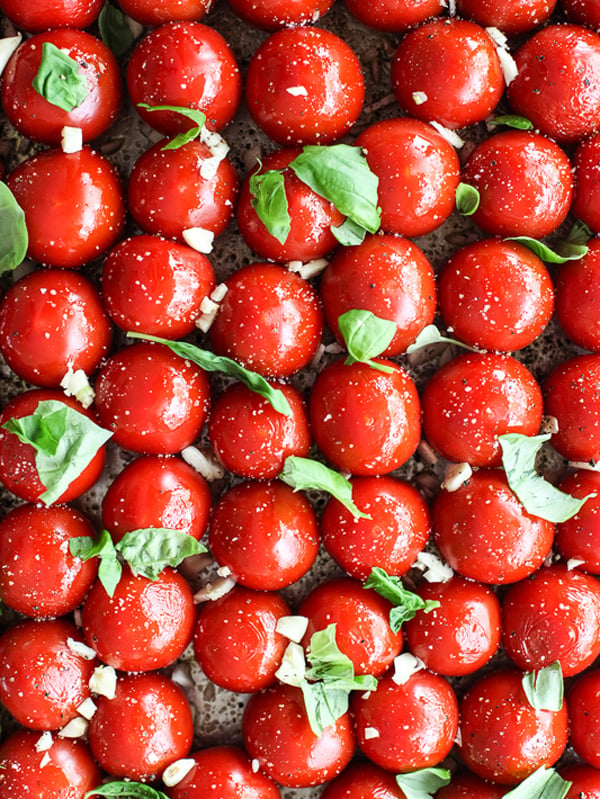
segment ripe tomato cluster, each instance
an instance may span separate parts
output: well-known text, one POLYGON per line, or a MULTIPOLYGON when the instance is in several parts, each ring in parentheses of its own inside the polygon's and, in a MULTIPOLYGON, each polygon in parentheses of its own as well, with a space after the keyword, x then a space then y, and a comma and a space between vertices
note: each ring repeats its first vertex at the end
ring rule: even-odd
POLYGON ((341 799, 600 798, 600 326, 595 300, 600 297, 600 20, 596 3, 585 0, 447 0, 0 0, 1 41, 0 332, 4 405, 0 413, 0 601, 0 700, 6 712, 0 748, 0 798, 68 799, 120 795, 143 799, 277 799, 280 794, 341 799))

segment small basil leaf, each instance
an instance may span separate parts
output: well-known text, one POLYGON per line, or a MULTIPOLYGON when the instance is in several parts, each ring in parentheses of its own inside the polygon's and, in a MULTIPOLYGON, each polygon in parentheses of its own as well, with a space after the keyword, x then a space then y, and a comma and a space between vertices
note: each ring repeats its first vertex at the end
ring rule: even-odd
POLYGON ((371 359, 381 354, 388 347, 397 331, 397 324, 390 320, 380 318, 368 310, 358 309, 352 309, 338 317, 338 326, 347 348, 348 354, 345 363, 363 362, 376 369, 387 372, 394 372, 393 368, 373 362, 371 359))
POLYGON ((480 203, 480 195, 477 188, 468 184, 462 182, 457 186, 456 193, 456 206, 459 213, 464 216, 470 216, 476 211, 480 203))
POLYGON ((33 88, 50 103, 68 112, 81 105, 88 95, 87 82, 84 76, 79 73, 80 64, 53 44, 45 41, 42 45, 42 57, 39 69, 32 82, 33 88))
POLYGON ((352 487, 349 481, 342 475, 317 461, 296 456, 288 456, 284 464, 283 470, 279 477, 283 482, 289 485, 295 490, 324 490, 332 495, 352 513, 355 518, 372 518, 357 508, 352 499, 352 487))
POLYGON ((344 246, 355 246, 361 244, 364 240, 367 232, 365 228, 360 225, 349 218, 348 218, 339 226, 331 226, 330 229, 337 241, 344 246))
POLYGON ((586 224, 580 220, 576 220, 572 227, 570 232, 566 240, 567 243, 585 245, 592 236, 592 232, 586 224))
POLYGON ((530 119, 520 115, 516 115, 509 114, 505 115, 500 115, 495 117, 490 121, 495 125, 502 125, 521 130, 533 130, 534 126, 530 119))
POLYGON ((13 270, 22 263, 26 255, 28 246, 28 233, 25 221, 25 215, 8 186, 0 180, 0 275, 13 270))
POLYGON ((554 251, 544 243, 532 238, 525 236, 517 236, 515 237, 507 237, 504 241, 516 241, 529 249, 542 260, 548 263, 554 263, 561 264, 571 260, 576 260, 580 259, 587 253, 588 249, 587 245, 583 245, 564 243, 561 245, 566 251, 567 255, 562 255, 554 251))
POLYGON ((460 341, 442 335, 435 325, 431 324, 424 327, 418 335, 414 342, 407 347, 406 353, 410 354, 424 347, 440 343, 445 343, 455 345, 474 352, 478 352, 477 348, 472 347, 460 341))
POLYGON ((123 11, 109 2, 105 2, 98 17, 98 24, 100 35, 102 40, 116 56, 120 56, 127 52, 132 45, 134 40, 133 34, 125 18, 123 11))
POLYGON ((40 499, 48 505, 56 501, 89 464, 103 444, 111 437, 112 433, 98 426, 84 414, 57 400, 47 400, 39 402, 33 414, 17 419, 10 419, 2 426, 18 437, 20 441, 33 447, 36 452, 35 461, 40 481, 46 490, 40 495, 40 499))
POLYGON ((245 368, 236 362, 224 356, 218 356, 210 351, 199 348, 192 344, 182 341, 175 341, 129 331, 126 335, 131 338, 152 341, 168 347, 178 356, 193 362, 208 372, 220 372, 237 379, 248 388, 261 396, 269 402, 277 412, 290 417, 292 412, 285 394, 280 390, 272 387, 261 375, 245 368))
POLYGON ((590 494, 580 499, 574 497, 560 490, 539 475, 535 469, 536 456, 544 442, 550 439, 550 434, 529 437, 521 434, 513 433, 498 436, 502 451, 502 460, 509 486, 529 513, 555 523, 563 522, 575 516, 587 500, 596 494, 590 494))
POLYGON ((564 684, 560 661, 556 661, 540 670, 526 673, 522 679, 523 689, 530 705, 536 710, 559 711, 563 706, 564 684))
POLYGON ((114 797, 118 796, 127 799, 169 799, 165 793, 146 784, 127 780, 125 781, 116 781, 104 784, 86 793, 83 799, 87 799, 94 796, 105 797, 114 797))
POLYGON ((156 580, 162 571, 167 567, 177 567, 185 557, 206 552, 206 548, 191 536, 180 530, 160 528, 145 528, 126 533, 120 541, 116 544, 116 548, 135 573, 152 580, 156 580))
POLYGON ((290 232, 291 225, 283 173, 278 170, 269 170, 264 173, 256 172, 250 177, 249 188, 252 196, 251 203, 259 218, 266 228, 270 235, 277 239, 281 244, 285 243, 290 232))
POLYGON ((425 768, 417 771, 400 774, 396 776, 397 783, 407 799, 430 799, 441 788, 450 783, 451 775, 447 769, 439 768, 425 768))
POLYGON ((564 780, 553 768, 546 768, 541 766, 517 786, 504 795, 504 799, 565 799, 572 783, 564 780))
POLYGON ((305 680, 300 685, 303 696, 309 724, 316 737, 321 737, 325 729, 347 712, 349 705, 348 691, 340 689, 329 687, 320 682, 310 683, 305 680))
POLYGON ((98 573, 98 578, 109 596, 112 597, 122 574, 122 566, 118 559, 116 550, 110 535, 107 530, 102 530, 96 540, 86 536, 70 539, 69 548, 72 555, 84 561, 96 556, 100 558, 98 573))
POLYGON ((196 138, 201 132, 206 120, 206 115, 201 111, 187 107, 165 105, 151 106, 145 103, 138 103, 138 106, 152 112, 157 111, 170 111, 181 115, 189 119, 195 124, 186 131, 178 134, 160 149, 162 150, 171 150, 178 149, 196 138))
POLYGON ((403 623, 415 617, 418 611, 422 610, 427 613, 440 606, 439 601, 424 600, 419 596, 404 587, 399 577, 390 575, 381 567, 373 567, 369 576, 364 584, 364 589, 372 589, 392 603, 394 607, 390 610, 390 627, 395 634, 399 631, 403 623))

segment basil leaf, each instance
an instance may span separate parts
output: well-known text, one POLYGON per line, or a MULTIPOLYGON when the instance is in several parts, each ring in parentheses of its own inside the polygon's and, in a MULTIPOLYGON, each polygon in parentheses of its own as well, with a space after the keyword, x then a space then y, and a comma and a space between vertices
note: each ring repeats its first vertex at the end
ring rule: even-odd
POLYGON ((591 230, 585 223, 580 220, 576 220, 572 227, 570 232, 566 240, 567 243, 572 244, 578 244, 582 245, 586 244, 593 235, 591 230))
POLYGON ((567 260, 576 260, 585 256, 589 249, 588 242, 592 235, 590 228, 578 219, 574 224, 567 238, 557 244, 557 250, 559 254, 567 260))
POLYGON ((530 119, 520 115, 506 114, 508 115, 500 115, 495 117, 490 121, 495 125, 502 125, 521 130, 533 130, 534 126, 530 119))
POLYGON ((419 596, 404 587, 399 577, 390 575, 381 567, 373 567, 369 576, 364 584, 364 589, 372 589, 392 603, 394 606, 390 611, 389 619, 391 628, 394 633, 398 632, 404 622, 414 618, 418 611, 422 610, 427 613, 440 606, 439 601, 429 600, 424 600, 419 596))
POLYGON ((407 347, 406 353, 409 354, 418 350, 423 347, 429 346, 433 344, 446 343, 461 347, 470 351, 479 352, 479 350, 455 339, 449 338, 441 334, 435 325, 431 324, 424 327, 418 335, 414 342, 407 347))
POLYGON ((26 255, 28 246, 28 233, 23 210, 18 204, 12 192, 4 182, 0 181, 0 275, 13 270, 22 263, 26 255))
POLYGON ((436 791, 450 783, 451 775, 449 770, 441 768, 425 768, 416 771, 397 775, 396 780, 398 785, 405 795, 406 799, 430 799, 436 791))
POLYGON ((122 574, 122 566, 118 559, 116 550, 111 537, 107 530, 102 530, 95 541, 89 536, 73 538, 69 543, 69 548, 72 555, 85 561, 96 556, 100 558, 98 573, 98 578, 109 596, 112 597, 122 574))
POLYGON ((381 212, 377 206, 378 198, 378 178, 370 169, 361 148, 344 144, 336 144, 330 146, 306 145, 301 154, 292 161, 289 166, 299 178, 318 194, 333 203, 340 212, 371 233, 375 233, 380 228, 381 212))
POLYGON ((537 710, 559 711, 563 706, 564 684, 560 661, 556 661, 540 670, 526 673, 522 679, 523 689, 530 705, 537 710))
POLYGON ((480 203, 480 195, 477 188, 466 183, 460 182, 456 190, 456 206, 459 213, 464 216, 470 216, 476 211, 480 203))
POLYGON ((33 414, 17 419, 10 419, 2 426, 18 437, 20 441, 33 447, 36 452, 35 461, 40 481, 46 490, 38 498, 48 505, 56 501, 89 464, 102 446, 113 434, 97 425, 84 414, 57 400, 46 400, 39 402, 33 414))
POLYGON ((502 451, 502 459, 509 485, 528 512, 554 523, 564 522, 577 514, 588 498, 596 496, 593 492, 580 500, 555 487, 536 472, 535 467, 536 456, 544 442, 550 439, 550 434, 529 437, 521 434, 513 433, 498 436, 502 451))
POLYGON ((95 796, 106 797, 126 797, 126 799, 169 799, 165 793, 146 784, 127 780, 107 783, 87 792, 84 796, 84 799, 95 796))
POLYGON ((259 218, 266 228, 268 232, 282 244, 286 241, 291 229, 291 223, 283 173, 278 170, 269 170, 262 174, 256 172, 250 177, 249 188, 252 196, 251 203, 259 218))
POLYGON ((151 106, 146 103, 138 103, 137 106, 152 112, 157 111, 170 111, 184 116, 189 119, 195 124, 186 131, 178 134, 162 147, 161 150, 171 150, 178 149, 196 138, 201 132, 206 120, 206 115, 201 111, 187 107, 165 105, 151 106))
POLYGON ((42 45, 42 57, 39 69, 32 82, 33 88, 50 103, 68 112, 81 105, 88 95, 87 80, 79 72, 80 64, 53 44, 45 41, 42 45))
POLYGON ((349 707, 349 696, 347 691, 325 686, 322 682, 310 683, 305 680, 299 685, 302 691, 309 724, 315 735, 320 738, 325 729, 346 713, 349 707))
POLYGON ((345 364, 351 364, 356 362, 366 363, 373 368, 390 374, 394 369, 383 364, 375 363, 371 359, 379 355, 388 347, 397 331, 397 324, 390 320, 380 318, 368 310, 358 309, 352 309, 339 316, 338 321, 339 330, 345 342, 348 353, 345 364))
POLYGON ((194 538, 180 530, 160 528, 145 528, 126 533, 120 541, 116 544, 116 548, 122 555, 134 572, 151 580, 156 580, 160 574, 167 566, 176 567, 188 556, 206 552, 206 548, 194 538))
POLYGON ((532 238, 525 236, 517 236, 515 237, 507 237, 504 241, 515 241, 525 246, 545 262, 561 264, 571 260, 576 260, 580 259, 587 253, 588 249, 587 245, 581 245, 565 242, 561 245, 567 254, 563 255, 554 251, 544 243, 532 238))
POLYGON ((573 783, 564 780, 553 768, 546 768, 541 766, 517 786, 504 795, 504 799, 564 799, 573 783))
POLYGON ((337 241, 344 246, 355 246, 360 244, 364 241, 366 234, 366 229, 348 217, 340 226, 331 226, 330 229, 337 241))
POLYGON ((120 56, 124 54, 132 46, 134 39, 133 34, 126 20, 123 11, 109 2, 105 2, 98 16, 98 24, 100 35, 102 40, 111 50, 115 55, 120 56))
POLYGON ((287 399, 282 391, 271 386, 261 375, 245 368, 236 362, 224 356, 218 356, 211 352, 184 341, 175 341, 129 331, 126 335, 131 338, 156 342, 168 347, 177 355, 196 364, 208 372, 220 372, 237 379, 247 387, 267 400, 277 412, 290 417, 292 412, 287 399))
POLYGON ((315 460, 294 456, 287 456, 283 469, 278 478, 296 490, 324 490, 331 494, 351 512, 355 518, 372 518, 357 508, 352 499, 352 487, 349 481, 339 473, 315 460))

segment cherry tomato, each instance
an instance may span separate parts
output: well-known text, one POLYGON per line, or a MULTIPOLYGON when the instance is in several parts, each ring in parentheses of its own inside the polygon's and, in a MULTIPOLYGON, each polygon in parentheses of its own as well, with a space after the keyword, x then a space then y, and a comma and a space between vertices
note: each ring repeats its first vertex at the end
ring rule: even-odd
POLYGON ((565 219, 572 201, 573 181, 570 162, 561 148, 550 139, 533 132, 511 130, 495 134, 478 145, 464 167, 463 180, 478 189, 481 202, 471 218, 490 235, 543 237, 554 231, 565 219))
POLYGON ((467 354, 458 356, 438 370, 427 383, 422 396, 423 406, 423 427, 426 438, 439 454, 454 462, 466 462, 476 466, 496 466, 501 464, 501 451, 497 436, 511 432, 534 436, 538 433, 542 415, 542 398, 539 386, 529 371, 517 360, 509 356, 494 354, 467 354))
POLYGON ((326 727, 321 736, 317 737, 310 727, 301 690, 293 686, 280 684, 253 695, 246 706, 242 719, 242 733, 245 745, 251 757, 257 759, 261 769, 283 786, 302 788, 320 784, 331 779, 341 772, 351 759, 355 744, 348 712, 343 714, 336 722, 326 727))
POLYGON ((307 414, 300 392, 292 386, 284 384, 276 384, 275 388, 282 391, 291 408, 291 415, 287 416, 276 411, 267 400, 240 383, 233 383, 213 403, 208 423, 208 435, 213 450, 225 468, 242 477, 257 479, 275 478, 282 470, 286 458, 291 455, 306 457, 312 444, 307 414))
POLYGON ((74 371, 82 369, 88 376, 95 371, 108 351, 111 339, 111 325, 100 297, 92 283, 79 274, 65 270, 51 269, 31 272, 13 284, 0 302, 0 353, 14 372, 34 385, 58 388, 69 367, 74 371))
POLYGON ((289 641, 275 629, 279 619, 290 614, 290 609, 284 600, 275 592, 253 591, 238 585, 221 598, 205 603, 200 612, 195 629, 193 643, 195 656, 203 671, 213 683, 227 690, 245 693, 256 692, 276 682, 275 675, 289 641))
POLYGON ((143 26, 158 26, 165 23, 183 20, 194 21, 199 21, 209 12, 214 4, 214 0, 163 0, 159 5, 152 0, 118 0, 118 4, 125 14, 143 26))
POLYGON ((391 343, 381 354, 385 357, 392 357, 405 351, 425 326, 433 322, 436 306, 436 290, 434 273, 430 263, 422 251, 409 240, 390 235, 368 235, 360 246, 340 247, 323 274, 320 289, 327 323, 339 342, 343 343, 338 324, 339 315, 353 309, 361 309, 370 311, 381 318, 396 322, 397 330, 391 343))
POLYGON ((141 342, 120 351, 108 359, 100 371, 96 383, 96 408, 102 425, 114 432, 114 441, 125 448, 137 452, 152 454, 173 454, 191 444, 198 436, 207 416, 210 388, 206 373, 196 365, 177 356, 164 346, 141 342))
POLYGON ((585 764, 573 764, 559 770, 560 775, 563 779, 572 783, 570 788, 566 795, 565 799, 600 799, 600 770, 585 764))
POLYGON ((505 473, 501 470, 484 469, 475 472, 467 482, 454 492, 442 491, 436 497, 433 507, 433 525, 436 544, 451 567, 464 576, 492 584, 512 583, 525 578, 539 568, 551 550, 555 528, 551 522, 528 513, 510 488, 505 473))
POLYGON ((405 795, 399 788, 394 775, 367 761, 354 761, 327 785, 322 795, 322 799, 374 799, 405 799, 405 795))
POLYGON ((575 180, 573 201, 571 210, 574 216, 583 222, 595 233, 600 232, 600 214, 598 210, 600 198, 600 135, 593 135, 580 143, 573 156, 573 163, 575 180))
POLYGON ((577 514, 567 520, 556 525, 555 544, 562 557, 567 561, 574 561, 580 570, 593 574, 600 574, 600 545, 599 528, 600 520, 597 516, 600 512, 600 474, 585 470, 580 470, 569 476, 560 483, 560 490, 579 498, 589 497, 577 514))
POLYGON ((113 776, 145 781, 154 779, 170 764, 186 756, 190 748, 193 736, 193 723, 189 704, 181 688, 158 672, 118 676, 114 699, 99 695, 96 701, 97 710, 90 722, 88 731, 90 748, 101 767, 113 776))
POLYGON ((565 677, 577 674, 589 666, 600 653, 600 585, 595 578, 561 564, 540 568, 530 579, 517 583, 508 590, 502 602, 503 620, 502 641, 507 654, 523 670, 539 669, 559 660, 565 677))
POLYGON ((229 0, 229 4, 240 18, 245 22, 258 28, 269 31, 285 28, 314 23, 332 7, 334 0, 229 0))
POLYGON ((248 482, 236 485, 227 491, 215 505, 209 528, 209 547, 218 563, 229 568, 236 580, 246 587, 258 590, 278 590, 296 581, 310 569, 317 555, 319 543, 317 519, 310 504, 304 496, 280 481, 266 482, 248 482))
POLYGON ((460 164, 454 148, 430 125, 419 120, 403 117, 377 122, 367 128, 356 140, 356 144, 364 148, 367 162, 371 170, 379 179, 378 202, 381 209, 381 227, 384 232, 412 237, 428 234, 442 225, 454 210, 456 190, 460 175, 460 164))
POLYGON ((595 0, 561 0, 561 5, 569 20, 573 22, 588 26, 596 30, 600 27, 600 11, 595 0))
POLYGON ((395 53, 391 69, 392 88, 399 104, 408 115, 427 122, 435 121, 450 129, 461 128, 481 121, 489 115, 498 103, 504 90, 505 84, 499 60, 492 40, 482 27, 472 22, 453 18, 429 21, 405 35, 395 53))
POLYGON ((308 282, 295 273, 275 264, 260 263, 242 267, 225 281, 228 289, 209 332, 214 351, 238 361, 247 368, 266 376, 286 378, 310 363, 319 345, 323 326, 321 309, 317 294, 308 282))
POLYGON ((578 756, 591 766, 600 767, 600 736, 599 732, 600 708, 600 670, 594 669, 577 678, 570 688, 567 695, 567 701, 570 723, 570 743, 578 756))
POLYGON ((494 27, 508 34, 517 34, 526 33, 539 27, 550 17, 556 5, 556 0, 512 0, 504 5, 500 5, 489 0, 457 0, 457 11, 460 16, 471 19, 484 27, 494 27))
POLYGON ((65 618, 46 621, 25 620, 5 631, 0 637, 0 699, 5 707, 20 724, 35 730, 58 730, 78 715, 78 707, 91 695, 88 683, 97 662, 78 653, 77 646, 83 646, 83 639, 76 627, 65 618))
POLYGON ((103 5, 102 0, 39 0, 35 4, 26 2, 22 0, 0 0, 0 10, 14 23, 16 27, 29 33, 38 33, 46 30, 65 27, 83 29, 91 25, 96 19, 103 5))
POLYGON ((436 799, 499 799, 505 795, 509 789, 486 781, 469 772, 465 772, 453 777, 450 783, 446 786, 440 789, 436 794, 436 799))
POLYGON ((66 154, 57 149, 48 150, 31 157, 15 169, 7 178, 7 184, 24 211, 29 237, 28 256, 51 267, 76 268, 102 255, 117 241, 123 225, 124 211, 121 185, 116 171, 106 158, 85 146, 80 152, 66 154))
POLYGON ((556 308, 557 318, 563 330, 576 345, 595 352, 600 352, 600 324, 595 313, 596 299, 600 299, 600 241, 593 239, 589 241, 587 253, 579 260, 567 262, 559 271, 556 283, 556 308))
POLYGON ((486 239, 465 246, 453 254, 444 267, 439 278, 439 297, 440 309, 449 334, 455 336, 469 345, 485 349, 513 352, 531 344, 543 331, 550 320, 554 306, 554 292, 551 278, 543 262, 527 248, 515 242, 486 239))
POLYGON ((443 9, 443 0, 410 0, 406 2, 397 2, 397 0, 344 0, 346 7, 353 16, 363 24, 385 32, 403 32, 431 17, 439 15, 443 9))
POLYGON ((14 53, 2 74, 0 93, 3 108, 9 120, 20 133, 34 140, 49 144, 60 144, 61 132, 64 125, 81 128, 84 141, 90 141, 101 135, 116 119, 120 110, 122 96, 121 81, 117 60, 108 47, 101 41, 87 32, 69 27, 37 34, 23 42, 14 53), (78 75, 85 78, 87 96, 81 103, 70 111, 66 111, 43 97, 32 85, 42 61, 42 46, 47 42, 58 48, 78 64, 78 75))
POLYGON ((309 411, 315 441, 328 460, 337 468, 355 475, 375 475, 388 473, 405 463, 415 451, 420 439, 420 400, 415 386, 409 375, 392 362, 381 359, 377 361, 390 368, 391 372, 382 372, 358 361, 348 366, 340 360, 325 368, 317 377, 310 396, 309 411))
POLYGON ((350 47, 338 36, 326 30, 312 27, 302 27, 276 31, 256 51, 250 61, 246 78, 246 102, 252 118, 269 137, 281 145, 327 144, 336 141, 349 131, 361 113, 365 93, 363 76, 359 60, 350 47))
POLYGON ((21 505, 8 513, 0 522, 0 597, 3 603, 17 612, 39 619, 57 617, 73 611, 81 604, 96 576, 98 566, 93 560, 83 561, 69 554, 69 541, 80 536, 95 537, 95 531, 88 519, 75 510, 65 507, 44 507, 37 505, 21 505))
POLYGON ((187 131, 194 125, 187 117, 173 111, 153 111, 140 107, 141 102, 151 106, 164 105, 191 108, 205 113, 207 127, 212 130, 220 130, 233 119, 241 98, 241 79, 234 55, 222 35, 209 26, 193 21, 177 21, 160 26, 145 36, 135 47, 127 66, 127 84, 130 98, 142 118, 151 127, 168 136, 187 131))

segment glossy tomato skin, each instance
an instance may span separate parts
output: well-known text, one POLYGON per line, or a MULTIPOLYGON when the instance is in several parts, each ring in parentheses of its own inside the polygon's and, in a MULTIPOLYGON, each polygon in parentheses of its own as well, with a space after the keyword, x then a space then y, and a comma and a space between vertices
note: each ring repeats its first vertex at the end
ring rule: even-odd
POLYGON ((245 22, 263 30, 274 31, 279 29, 314 23, 330 9, 333 4, 333 0, 229 0, 229 4, 238 16, 245 22))
POLYGON ((480 469, 474 473, 466 483, 453 492, 441 491, 433 503, 433 525, 436 544, 452 568, 467 578, 479 580, 487 584, 504 584, 518 581, 533 573, 543 562, 551 550, 555 528, 551 522, 528 513, 510 488, 503 470, 480 469))
POLYGON ((109 252, 104 265, 102 275, 102 294, 110 317, 121 329, 135 331, 166 338, 178 339, 190 335, 195 329, 195 321, 201 313, 200 308, 203 299, 211 294, 216 284, 213 268, 208 258, 203 254, 189 247, 154 236, 140 235, 123 240, 109 252))
POLYGON ((407 572, 428 540, 431 529, 430 513, 427 504, 421 494, 411 484, 391 476, 351 477, 353 501, 360 510, 372 518, 356 517, 335 498, 330 498, 321 516, 320 528, 323 544, 333 559, 352 577, 365 582, 374 566, 385 568, 390 574, 401 576, 407 572))
POLYGON ((46 0, 41 0, 34 4, 26 3, 21 0, 0 0, 0 10, 14 23, 16 27, 29 33, 39 33, 46 30, 66 27, 82 29, 91 25, 96 19, 103 5, 102 0, 46 0))
POLYGON ((577 498, 589 497, 577 514, 556 526, 555 546, 565 561, 573 560, 577 562, 577 568, 585 572, 593 574, 600 574, 600 474, 586 470, 580 470, 565 478, 560 484, 559 489, 577 498))
POLYGON ((310 396, 309 411, 315 441, 325 456, 336 468, 354 475, 376 475, 391 472, 407 461, 416 449, 420 436, 420 401, 415 385, 407 373, 390 361, 380 360, 393 370, 387 374, 358 361, 346 366, 341 360, 328 366, 318 375, 310 396))
POLYGON ((191 21, 200 21, 214 4, 214 0, 172 0, 164 1, 159 4, 154 3, 153 0, 119 0, 119 6, 127 16, 145 26, 159 26, 165 23, 184 20, 191 21))
POLYGON ((600 769, 584 764, 577 763, 562 768, 559 773, 562 778, 572 783, 571 787, 566 795, 565 799, 600 799, 600 769))
POLYGON ((556 280, 556 312, 559 323, 564 331, 576 345, 600 354, 600 325, 595 311, 597 301, 600 297, 600 247, 597 239, 591 239, 588 244, 588 250, 581 260, 569 262, 561 267, 556 280))
POLYGON ((88 732, 90 748, 100 766, 115 777, 143 781, 153 780, 161 774, 168 765, 187 755, 193 739, 193 723, 189 704, 182 689, 169 679, 158 672, 135 675, 119 675, 114 698, 99 696, 97 700, 97 710, 91 720, 88 732))
POLYGON ((482 779, 468 772, 464 772, 454 776, 449 784, 439 790, 436 794, 436 799, 499 799, 505 795, 509 789, 482 779))
POLYGON ((203 671, 212 682, 224 689, 244 693, 256 692, 276 682, 275 675, 289 641, 276 630, 278 619, 291 613, 288 605, 278 593, 252 590, 238 585, 222 597, 205 603, 200 611, 194 633, 193 643, 195 656, 203 671))
POLYGON ((494 134, 477 146, 463 169, 463 181, 477 189, 480 197, 480 203, 472 218, 488 234, 500 236, 514 236, 525 235, 534 238, 542 238, 557 229, 567 216, 573 196, 573 181, 571 165, 565 153, 554 141, 539 134, 525 131, 512 130, 494 134))
POLYGON ((347 8, 353 16, 363 24, 378 30, 389 32, 403 32, 431 17, 437 16, 443 11, 443 3, 439 0, 418 0, 408 3, 399 3, 395 0, 354 0, 344 0, 347 8))
POLYGON ((366 760, 353 762, 342 772, 327 785, 322 795, 322 799, 374 799, 405 799, 405 794, 399 788, 394 775, 366 760))
POLYGON ((455 206, 455 194, 460 175, 460 164, 454 148, 430 125, 420 120, 403 117, 376 122, 361 133, 356 141, 356 145, 363 147, 369 167, 379 180, 378 191, 378 203, 381 208, 381 229, 387 233, 411 237, 424 235, 436 229, 450 216, 455 206))
POLYGON ((24 211, 29 237, 28 256, 43 264, 60 268, 76 268, 103 255, 115 242, 123 229, 124 209, 121 184, 116 171, 106 158, 85 146, 81 151, 67 154, 57 149, 44 151, 30 158, 15 169, 7 178, 7 184, 24 211))
POLYGON ((439 278, 439 299, 440 309, 449 334, 471 346, 496 351, 513 352, 532 343, 543 331, 551 318, 554 307, 554 289, 549 273, 542 261, 527 248, 517 243, 495 239, 485 239, 465 246, 453 254, 444 266, 439 278))
POLYGON ((350 47, 336 35, 325 30, 308 26, 278 31, 270 36, 255 52, 248 67, 245 92, 248 109, 255 122, 273 140, 283 146, 313 144, 328 144, 336 141, 346 134, 358 118, 362 109, 365 93, 363 76, 359 60, 350 47))
POLYGON ((538 433, 542 415, 542 400, 541 391, 532 374, 518 361, 510 356, 493 354, 468 354, 458 356, 438 370, 425 386, 422 397, 424 434, 429 442, 440 455, 454 462, 466 462, 476 466, 496 466, 501 464, 501 452, 497 436, 511 432, 533 435, 538 433))
POLYGON ((586 25, 595 30, 600 29, 600 10, 594 0, 561 0, 561 5, 570 22, 586 25))
POLYGON ((491 0, 457 0, 457 10, 460 16, 473 20, 483 27, 495 27, 507 34, 517 34, 526 33, 539 27, 550 17, 556 5, 556 0, 513 0, 505 5, 501 6, 491 0))
POLYGON ((129 61, 127 69, 127 84, 130 97, 142 119, 151 127, 168 136, 189 130, 193 125, 187 117, 172 111, 151 111, 140 107, 140 102, 152 106, 165 105, 191 108, 206 113, 206 125, 211 130, 220 130, 234 117, 241 98, 241 81, 238 67, 231 49, 219 32, 199 22, 177 21, 160 26, 145 36, 137 45, 129 61))
POLYGON ((165 346, 141 342, 121 350, 106 361, 99 373, 96 383, 96 409, 102 425, 113 431, 115 442, 126 449, 147 454, 173 454, 191 444, 198 436, 207 416, 210 392, 208 377, 200 367, 175 355, 165 346))
POLYGON ((301 788, 321 784, 335 777, 350 762, 355 744, 348 712, 343 714, 336 722, 326 727, 321 736, 317 737, 309 725, 301 690, 293 686, 280 684, 253 695, 246 706, 242 719, 242 733, 245 746, 251 757, 257 759, 262 770, 283 786, 301 788))
POLYGON ((179 530, 199 540, 206 530, 211 504, 211 495, 209 486, 204 478, 180 458, 150 455, 138 458, 127 465, 108 487, 102 502, 102 521, 105 528, 109 531, 114 542, 119 541, 126 532, 145 528, 161 528, 179 530))
POLYGON ((269 377, 288 377, 310 363, 320 342, 323 326, 322 312, 318 296, 310 284, 298 275, 276 264, 256 263, 241 268, 225 281, 228 289, 209 332, 215 353, 233 358, 247 368, 269 377))
POLYGON ((103 42, 87 32, 70 28, 63 28, 38 34, 23 42, 14 53, 2 75, 0 94, 3 108, 10 121, 19 132, 32 139, 47 144, 59 144, 61 140, 61 130, 65 125, 81 128, 84 141, 90 141, 101 135, 116 119, 120 110, 122 97, 120 73, 116 59, 110 50, 103 42), (39 69, 42 58, 43 43, 49 43, 62 50, 79 65, 78 74, 85 78, 87 95, 81 104, 71 111, 67 111, 48 101, 32 87, 32 83, 39 69))
POLYGON ((290 417, 280 413, 265 399, 240 383, 232 383, 213 403, 208 423, 208 435, 213 450, 222 464, 229 470, 242 477, 256 479, 274 479, 282 470, 286 458, 291 455, 307 457, 312 441, 307 412, 300 392, 292 386, 285 384, 272 384, 282 391, 292 410, 290 417))
POLYGON ((570 743, 577 755, 590 765, 600 769, 600 738, 599 731, 600 709, 600 670, 594 669, 578 677, 569 689, 567 696, 567 703, 570 721, 570 743))
POLYGON ((600 214, 598 210, 600 198, 600 135, 594 134, 582 141, 577 148, 573 156, 573 161, 575 180, 575 187, 572 208, 572 212, 575 217, 583 222, 595 233, 600 232, 600 214))
POLYGON ((392 357, 405 351, 425 326, 433 322, 436 306, 436 288, 433 270, 425 254, 409 240, 390 235, 368 235, 360 245, 349 247, 340 247, 323 274, 320 286, 320 291, 327 323, 339 342, 343 343, 338 324, 339 315, 353 309, 361 309, 370 311, 380 318, 396 322, 397 330, 390 344, 382 353, 382 357, 392 357))
POLYGON ((462 742, 459 746, 460 755, 469 769, 482 778, 504 785, 513 785, 523 780, 541 766, 549 767, 555 763, 565 749, 568 735, 568 721, 566 704, 558 711, 536 710, 528 703, 522 685, 523 673, 517 670, 497 670, 480 678, 466 693, 460 703, 462 742))
POLYGON ((108 351, 112 335, 111 325, 99 294, 90 281, 78 274, 69 270, 50 269, 31 272, 12 285, 0 302, 0 353, 16 374, 34 385, 58 388, 69 367, 74 371, 82 369, 88 376, 95 371, 108 351))
POLYGON ((427 122, 435 121, 450 129, 461 128, 483 120, 495 107, 501 98, 505 85, 499 60, 492 41, 482 27, 466 20, 446 19, 427 22, 407 34, 401 42, 393 59, 391 77, 393 91, 399 104, 408 115, 427 122), (420 103, 414 97, 417 92, 424 93, 428 99, 420 103))
POLYGON ((85 561, 70 555, 69 544, 72 539, 83 536, 95 537, 95 531, 88 519, 77 511, 67 507, 31 505, 26 504, 13 509, 0 522, 0 600, 15 611, 37 619, 58 617, 74 611, 82 602, 97 574, 97 565, 93 559, 85 561))
POLYGON ((537 669, 559 660, 565 677, 578 674, 590 665, 600 653, 600 584, 593 576, 584 574, 575 569, 569 570, 565 565, 558 563, 548 567, 543 567, 532 577, 511 587, 504 597, 502 605, 503 617, 502 643, 509 657, 523 670, 537 669))
POLYGON ((319 543, 317 519, 310 504, 304 496, 280 481, 248 482, 236 485, 227 491, 215 505, 209 528, 209 548, 219 564, 229 568, 238 583, 254 590, 278 590, 296 581, 309 570, 317 556, 319 543))

